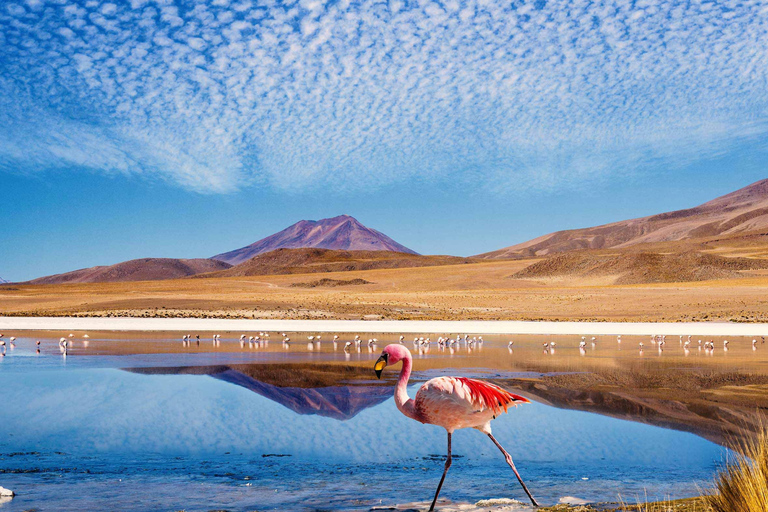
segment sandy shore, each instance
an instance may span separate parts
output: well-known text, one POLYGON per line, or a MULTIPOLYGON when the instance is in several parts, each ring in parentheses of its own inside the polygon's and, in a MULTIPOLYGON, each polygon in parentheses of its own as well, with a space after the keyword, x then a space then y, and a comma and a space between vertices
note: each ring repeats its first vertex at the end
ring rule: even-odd
POLYGON ((446 333, 588 335, 651 335, 656 334, 679 335, 734 336, 755 336, 768 335, 768 323, 692 322, 562 322, 540 321, 438 321, 384 320, 380 321, 338 320, 229 319, 135 318, 41 317, 0 317, 0 331, 27 330, 117 331, 269 331, 353 333, 358 332, 393 333, 446 333))

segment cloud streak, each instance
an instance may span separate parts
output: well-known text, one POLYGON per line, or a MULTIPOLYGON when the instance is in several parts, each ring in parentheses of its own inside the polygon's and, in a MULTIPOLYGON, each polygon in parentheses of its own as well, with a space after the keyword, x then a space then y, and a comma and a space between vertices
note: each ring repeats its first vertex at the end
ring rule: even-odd
POLYGON ((13 0, 0 9, 0 169, 29 172, 69 168, 161 178, 198 192, 228 192, 256 184, 289 190, 330 186, 352 190, 414 180, 465 180, 495 191, 548 188, 636 172, 654 161, 679 166, 765 138, 768 97, 768 10, 761 1, 712 3, 700 1, 570 2, 409 1, 135 0, 123 1, 13 0))

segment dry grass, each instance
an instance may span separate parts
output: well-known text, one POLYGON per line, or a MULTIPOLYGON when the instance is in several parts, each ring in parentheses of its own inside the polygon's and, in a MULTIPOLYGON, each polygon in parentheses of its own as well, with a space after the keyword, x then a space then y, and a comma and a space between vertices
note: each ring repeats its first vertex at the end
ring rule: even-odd
POLYGON ((768 511, 768 431, 765 427, 758 434, 752 437, 739 440, 734 446, 735 452, 734 459, 720 473, 715 483, 716 492, 705 498, 712 512, 763 512, 768 511))
POLYGON ((693 498, 677 500, 646 503, 632 504, 621 503, 618 506, 609 504, 594 505, 558 505, 537 509, 541 512, 712 512, 707 504, 704 497, 693 498))
POLYGON ((622 503, 621 507, 613 512, 712 512, 706 501, 706 497, 695 498, 679 500, 644 503, 630 505, 622 503))

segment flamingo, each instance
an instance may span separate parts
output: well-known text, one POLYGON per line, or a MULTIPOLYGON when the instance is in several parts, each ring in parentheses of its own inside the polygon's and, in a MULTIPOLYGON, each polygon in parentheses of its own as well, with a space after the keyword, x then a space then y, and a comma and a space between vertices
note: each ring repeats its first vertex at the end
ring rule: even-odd
POLYGON ((442 476, 429 510, 433 511, 447 472, 452 463, 451 441, 453 431, 463 428, 474 428, 486 434, 503 454, 507 463, 513 470, 518 480, 534 506, 539 506, 520 476, 509 454, 495 438, 492 434, 490 422, 512 405, 516 406, 521 403, 530 403, 529 399, 510 393, 495 385, 479 380, 460 377, 436 377, 423 384, 417 393, 415 399, 411 399, 406 392, 412 366, 412 356, 407 348, 398 344, 388 344, 383 351, 373 367, 379 379, 384 368, 402 361, 402 366, 394 394, 396 406, 404 415, 419 422, 441 426, 447 430, 447 458, 442 476))

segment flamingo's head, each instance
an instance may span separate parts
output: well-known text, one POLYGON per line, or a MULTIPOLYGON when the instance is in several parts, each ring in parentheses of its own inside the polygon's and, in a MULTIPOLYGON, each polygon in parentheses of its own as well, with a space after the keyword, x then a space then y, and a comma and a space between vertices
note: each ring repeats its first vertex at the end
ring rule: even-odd
POLYGON ((396 344, 390 344, 385 347, 381 355, 375 364, 374 369, 378 378, 380 378, 383 370, 386 366, 393 365, 402 360, 410 356, 410 353, 408 349, 402 345, 396 344))

